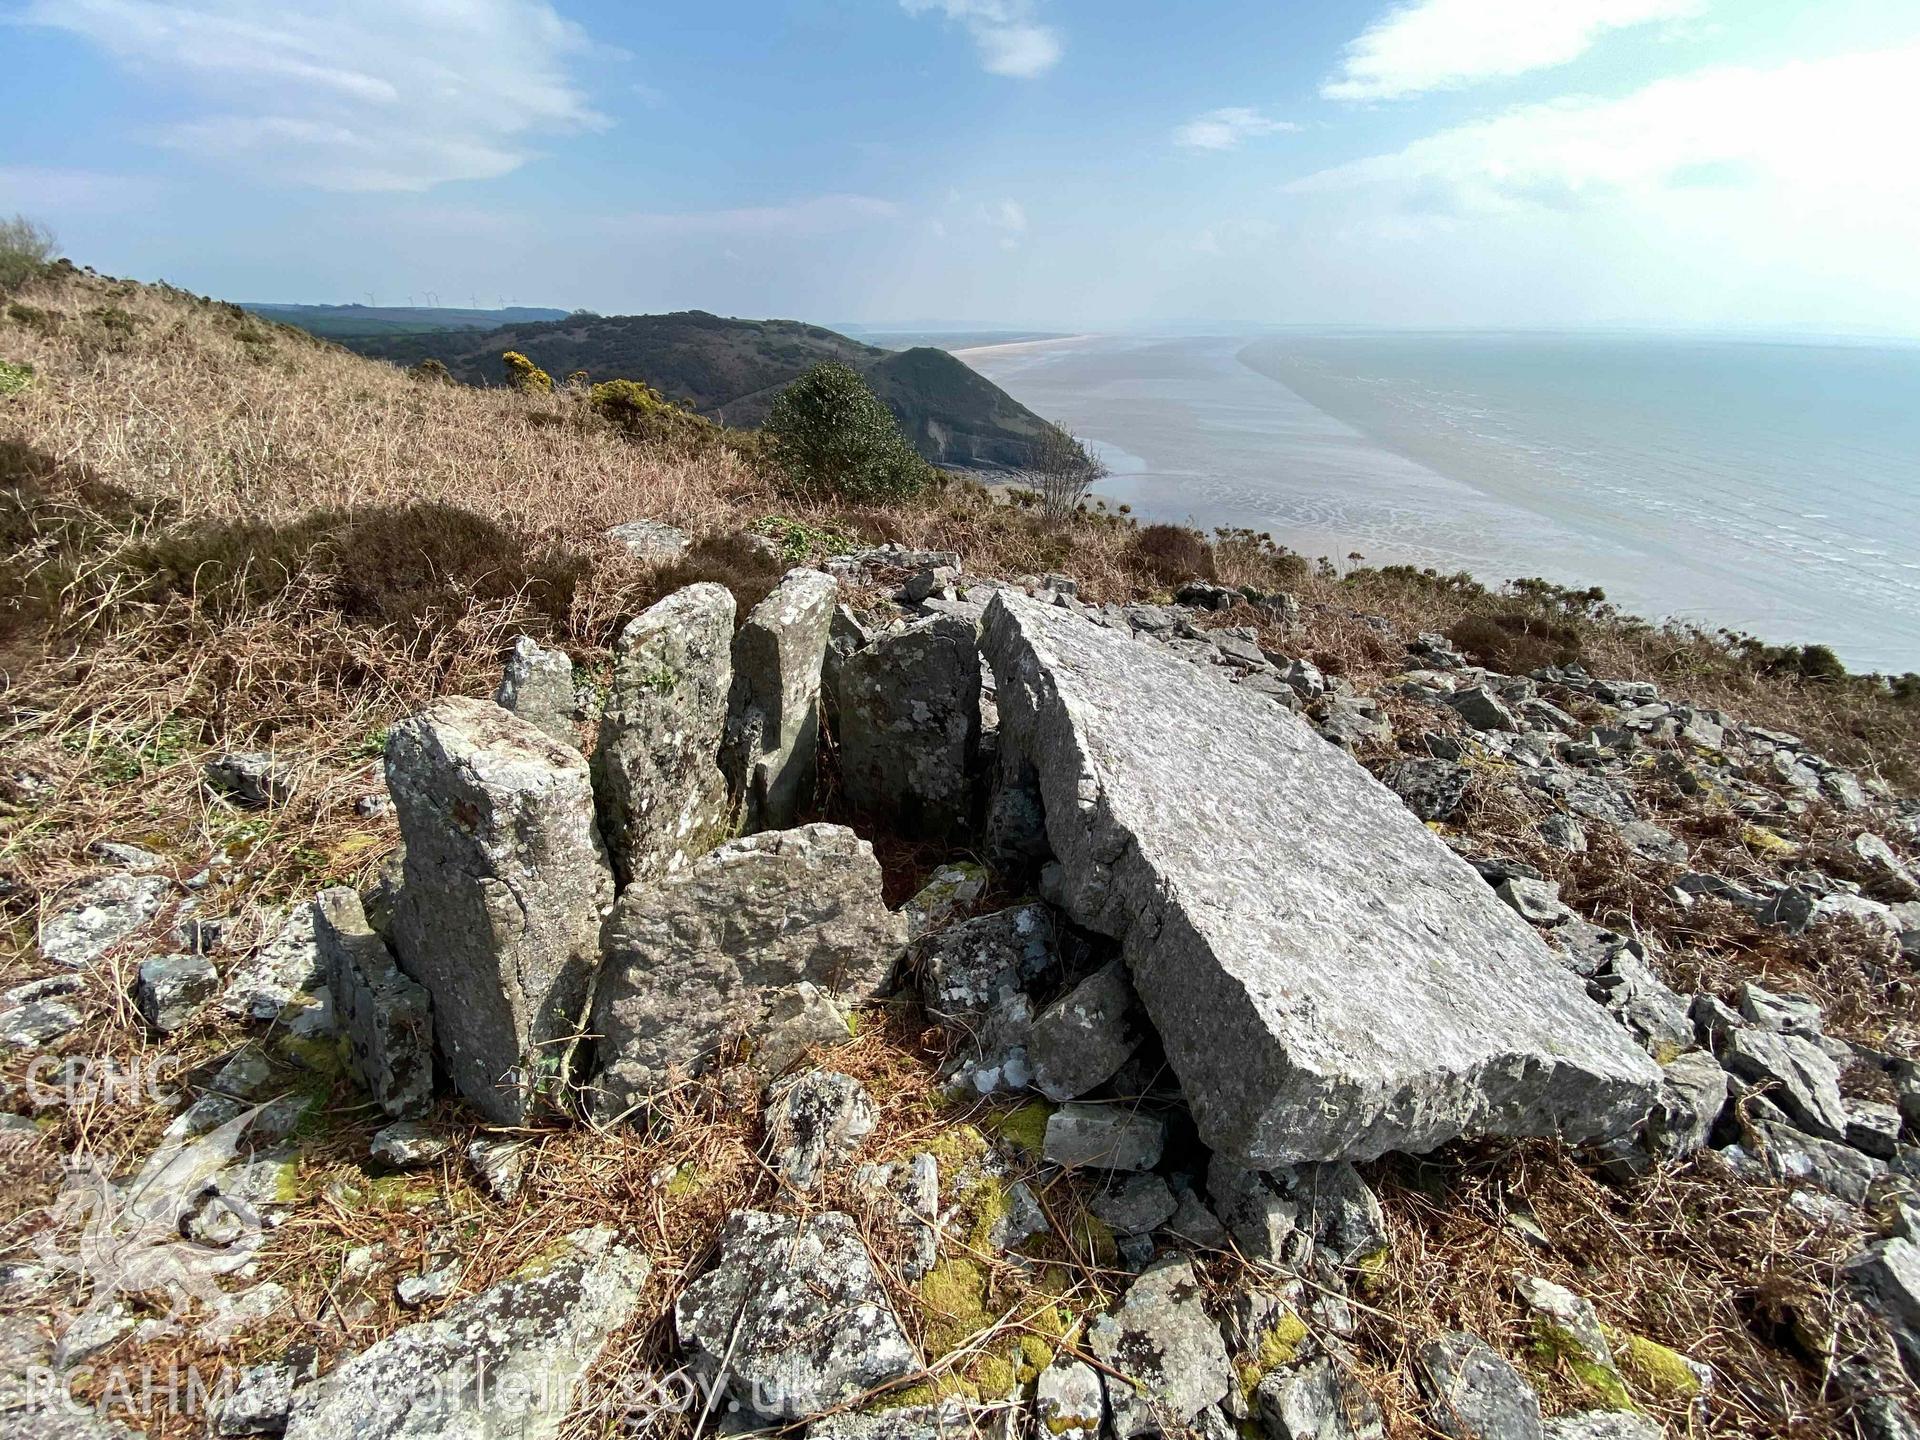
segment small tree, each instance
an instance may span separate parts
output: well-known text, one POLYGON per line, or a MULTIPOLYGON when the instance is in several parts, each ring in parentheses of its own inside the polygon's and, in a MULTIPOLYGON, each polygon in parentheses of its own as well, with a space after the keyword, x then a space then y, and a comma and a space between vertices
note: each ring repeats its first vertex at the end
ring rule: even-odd
POLYGON ((1107 467, 1089 451, 1085 443, 1063 427, 1050 425, 1034 446, 1027 464, 1016 477, 1039 495, 1044 518, 1050 523, 1059 523, 1074 514, 1086 499, 1094 484, 1109 473, 1107 467))
POLYGON ((49 229, 17 213, 12 219, 0 220, 0 289, 15 288, 38 275, 53 259, 56 246, 55 238, 49 229))
POLYGON ((845 365, 824 363, 812 367, 777 396, 764 429, 771 457, 785 475, 788 486, 802 498, 834 497, 864 502, 897 500, 917 494, 932 481, 932 467, 907 443, 894 418, 858 373, 845 365))

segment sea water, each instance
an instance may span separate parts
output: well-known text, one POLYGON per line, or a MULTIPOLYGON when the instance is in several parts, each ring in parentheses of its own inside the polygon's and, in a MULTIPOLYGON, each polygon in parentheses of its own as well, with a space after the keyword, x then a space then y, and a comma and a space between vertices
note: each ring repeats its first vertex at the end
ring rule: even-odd
POLYGON ((1532 574, 1577 587, 1597 584, 1626 611, 1743 631, 1774 642, 1829 643, 1853 669, 1920 670, 1920 345, 1608 335, 1312 332, 1232 337, 1095 336, 956 352, 1023 403, 1090 439, 1114 471, 1097 492, 1143 518, 1251 528, 1337 566, 1408 562, 1496 581, 1532 574))

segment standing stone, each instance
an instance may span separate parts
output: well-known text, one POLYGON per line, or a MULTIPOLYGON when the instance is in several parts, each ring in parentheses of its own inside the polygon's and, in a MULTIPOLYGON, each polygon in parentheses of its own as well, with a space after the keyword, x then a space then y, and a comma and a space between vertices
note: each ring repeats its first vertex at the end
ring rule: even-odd
POLYGON ((396 1118, 421 1114, 433 1103, 433 1033, 431 1000, 426 990, 400 971, 385 941, 368 926, 358 891, 342 885, 321 891, 314 903, 314 926, 340 1035, 345 1039, 347 1067, 387 1114, 396 1118))
POLYGON ((522 1124, 549 1083, 563 1076, 573 1040, 581 1031, 597 959, 600 917, 613 898, 612 880, 595 822, 592 788, 585 758, 489 702, 453 697, 393 727, 386 746, 386 772, 405 846, 404 878, 391 927, 400 966, 431 995, 435 1038, 451 1081, 486 1117, 502 1124, 522 1124))
POLYGON ((622 886, 677 870, 718 843, 727 822, 726 781, 718 763, 731 681, 731 646, 736 606, 730 593, 721 586, 704 582, 676 591, 630 622, 616 642, 612 688, 601 723, 593 773, 604 835, 622 886))
POLYGON ((813 798, 818 744, 822 667, 837 594, 837 582, 824 572, 803 568, 789 571, 779 585, 752 611, 731 644, 733 674, 727 726, 725 767, 749 832, 789 827, 813 798))
POLYGON ((1119 1440, 1158 1434, 1184 1424, 1227 1394, 1235 1380, 1220 1328, 1206 1313, 1192 1262, 1184 1258, 1161 1263, 1138 1277, 1116 1310, 1095 1320, 1086 1345, 1105 1368, 1113 1431, 1119 1440))
POLYGON ((604 1065, 596 1083, 595 1110, 605 1120, 624 1114, 669 1082, 669 1071, 691 1072, 706 1063, 729 1035, 761 1029, 780 994, 804 981, 853 1003, 872 999, 885 984, 905 944, 905 921, 884 906, 881 871, 870 844, 842 826, 816 824, 732 841, 702 857, 686 870, 624 892, 606 929, 604 965, 593 1023, 604 1065))
POLYGON ((1551 1135, 1588 1139, 1631 1131, 1653 1104, 1659 1072, 1522 921, 1391 793, 1300 721, 1209 671, 1058 610, 1001 591, 988 608, 986 656, 999 680, 1003 736, 1039 770, 1064 907, 1080 925, 1116 937, 1207 1145, 1257 1169, 1299 1160, 1375 1157, 1394 1148, 1423 1154, 1460 1135, 1551 1135))
POLYGON ((937 615, 885 636, 846 657, 837 668, 836 709, 842 774, 849 802, 859 810, 892 814, 910 831, 945 836, 964 829, 969 821, 980 726, 981 665, 975 626, 955 617, 937 615))
POLYGON ((467 1440, 548 1440, 562 1432, 582 1380, 612 1336, 634 1317, 650 1266, 642 1253, 615 1243, 611 1231, 581 1231, 566 1238, 555 1257, 543 1259, 431 1320, 405 1327, 340 1365, 332 1373, 295 1391, 285 1440, 424 1440, 428 1437, 463 1437, 467 1440))
POLYGON ((503 675, 495 695, 495 702, 561 743, 577 749, 580 739, 575 725, 576 702, 572 661, 563 651, 542 649, 531 637, 518 636, 504 666, 503 675))
POLYGON ((674 1308, 675 1332, 695 1371, 707 1380, 720 1378, 748 1410, 776 1419, 795 1419, 832 1409, 919 1367, 851 1218, 835 1211, 798 1219, 745 1210, 730 1214, 720 1238, 720 1252, 713 1268, 683 1291, 674 1308))

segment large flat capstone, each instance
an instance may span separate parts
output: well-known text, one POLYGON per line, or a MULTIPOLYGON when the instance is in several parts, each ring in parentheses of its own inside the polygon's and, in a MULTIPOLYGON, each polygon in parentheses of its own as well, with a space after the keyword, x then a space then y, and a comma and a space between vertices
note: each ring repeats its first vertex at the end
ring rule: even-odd
POLYGON ((1002 734, 1039 772, 1049 840, 1062 868, 1062 901, 1077 923, 1116 937, 1206 1143, 1252 1167, 1430 1150, 1458 1136, 1555 1134, 1578 1140, 1625 1132, 1644 1117, 1656 1097, 1659 1071, 1517 917, 1391 793, 1292 714, 1162 650, 1004 591, 988 607, 984 653, 998 678, 1002 734))

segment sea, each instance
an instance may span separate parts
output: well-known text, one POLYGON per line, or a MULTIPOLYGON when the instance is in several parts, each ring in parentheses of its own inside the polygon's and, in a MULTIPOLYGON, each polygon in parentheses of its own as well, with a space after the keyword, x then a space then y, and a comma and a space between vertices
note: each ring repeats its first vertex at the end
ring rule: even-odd
POLYGON ((1032 409, 1083 436, 1112 469, 1096 492, 1144 519, 1252 529, 1339 568, 1405 562, 1496 582, 1532 575, 1580 588, 1596 584, 1625 612, 1747 633, 1775 643, 1827 643, 1854 671, 1920 671, 1920 344, 1589 333, 1352 332, 1312 330, 1245 336, 1091 335, 955 348, 956 355, 1032 409))

